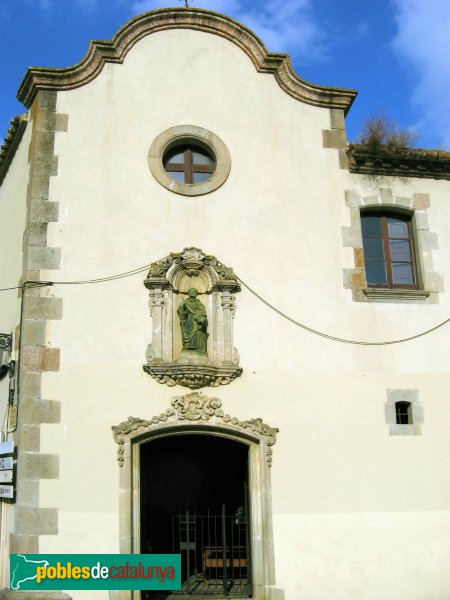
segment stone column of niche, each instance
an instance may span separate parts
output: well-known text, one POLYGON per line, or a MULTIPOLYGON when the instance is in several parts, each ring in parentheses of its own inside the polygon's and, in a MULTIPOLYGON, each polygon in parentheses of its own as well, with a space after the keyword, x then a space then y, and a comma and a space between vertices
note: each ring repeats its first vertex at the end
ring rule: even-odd
POLYGON ((147 348, 147 358, 150 363, 163 363, 162 354, 162 308, 164 301, 162 290, 155 289, 150 291, 149 298, 149 303, 150 315, 152 319, 153 328, 152 333, 152 341, 147 348))
POLYGON ((221 303, 221 293, 215 290, 212 294, 212 325, 213 347, 213 354, 212 361, 214 365, 218 366, 222 365, 224 359, 223 340, 222 308, 221 303))
POLYGON ((221 302, 223 321, 223 365, 233 365, 233 320, 236 308, 235 299, 231 294, 232 287, 222 286, 221 302))
POLYGON ((166 289, 163 293, 163 302, 161 320, 162 318, 162 355, 164 363, 169 364, 173 362, 173 333, 172 329, 173 309, 173 301, 174 295, 172 289, 166 289))
POLYGON ((165 362, 171 362, 172 358, 172 337, 170 329, 170 314, 169 310, 171 303, 171 299, 172 291, 167 289, 167 281, 163 280, 160 284, 152 282, 152 285, 146 285, 150 291, 149 298, 150 315, 151 315, 153 324, 152 337, 152 342, 147 349, 147 360, 153 364, 162 364, 165 362))

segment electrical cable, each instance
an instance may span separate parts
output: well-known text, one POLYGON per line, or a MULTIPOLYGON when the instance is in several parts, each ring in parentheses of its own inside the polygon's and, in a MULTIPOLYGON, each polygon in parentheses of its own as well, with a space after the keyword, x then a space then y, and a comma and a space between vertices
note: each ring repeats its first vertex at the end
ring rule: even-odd
POLYGON ((42 287, 49 286, 53 285, 53 282, 41 281, 27 281, 22 284, 23 285, 13 287, 5 288, 0 289, 0 292, 4 291, 15 290, 23 289, 25 287, 29 288, 36 287, 42 287))
POLYGON ((48 282, 49 284, 54 285, 81 285, 88 284, 105 282, 123 278, 131 276, 148 270, 151 265, 145 265, 145 266, 125 272, 110 276, 85 280, 66 281, 62 281, 48 282))
MULTIPOLYGON (((449 322, 450 318, 427 330, 415 335, 396 340, 374 342, 351 340, 331 335, 314 329, 290 317, 275 307, 261 296, 249 286, 240 278, 236 276, 237 280, 251 293, 269 308, 290 322, 303 329, 311 333, 330 340, 342 343, 367 346, 376 346, 391 345, 410 341, 424 336, 440 328, 449 322)), ((141 267, 125 272, 109 276, 85 280, 63 281, 26 281, 20 286, 9 288, 0 289, 0 291, 5 291, 13 289, 20 289, 58 285, 81 285, 98 283, 110 281, 127 277, 140 273, 149 269, 151 265, 146 265, 141 267)))
MULTIPOLYGON (((25 292, 29 287, 41 287, 47 282, 31 282, 25 281, 22 285, 21 303, 19 325, 19 351, 17 359, 16 368, 17 377, 16 380, 17 385, 16 386, 17 412, 19 412, 20 387, 21 381, 21 372, 22 352, 21 352, 23 336, 23 330, 24 312, 26 296, 27 296, 25 292), (43 284, 41 285, 33 285, 29 286, 28 284, 43 284)), ((17 430, 19 420, 17 414, 15 427, 11 429, 7 429, 7 436, 17 430)), ((8 398, 8 419, 11 408, 10 398, 8 398)))
POLYGON ((149 269, 151 265, 149 264, 144 266, 125 272, 109 276, 84 280, 62 281, 26 281, 20 286, 4 288, 0 289, 0 292, 5 291, 22 289, 24 287, 30 288, 35 287, 41 287, 57 285, 79 285, 105 282, 123 278, 140 273, 149 269))
MULTIPOLYGON (((10 407, 9 402, 8 402, 6 406, 6 410, 5 411, 1 429, 1 434, 8 433, 4 430, 6 429, 5 425, 7 422, 7 418, 9 414, 10 407)), ((2 441, 1 438, 0 441, 2 441)))
POLYGON ((441 327, 450 321, 450 318, 440 323, 434 327, 418 334, 403 339, 378 342, 371 342, 350 340, 330 335, 316 330, 301 323, 290 317, 275 307, 263 298, 247 285, 243 280, 236 276, 239 282, 251 293, 267 306, 273 310, 278 314, 287 320, 307 331, 314 334, 336 342, 345 343, 356 345, 373 346, 391 345, 406 342, 424 336, 441 327))
POLYGON ((13 290, 17 290, 22 288, 22 286, 13 286, 15 287, 1 288, 0 291, 1 292, 13 290))

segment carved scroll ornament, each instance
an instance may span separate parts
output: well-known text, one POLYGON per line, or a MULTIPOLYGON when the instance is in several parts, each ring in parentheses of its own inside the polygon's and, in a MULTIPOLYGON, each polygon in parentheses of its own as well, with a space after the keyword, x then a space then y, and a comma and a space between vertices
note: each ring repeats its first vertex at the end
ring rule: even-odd
POLYGON ((125 438, 132 434, 166 422, 181 422, 185 421, 204 422, 214 419, 215 422, 221 422, 243 430, 248 430, 263 438, 266 444, 266 460, 269 468, 272 464, 272 447, 276 441, 276 435, 279 430, 271 427, 258 418, 242 421, 223 412, 221 399, 215 398, 210 398, 198 392, 193 392, 182 396, 176 397, 171 400, 171 407, 163 413, 148 420, 132 417, 116 426, 112 427, 114 439, 118 445, 117 458, 119 466, 123 466, 125 460, 124 449, 125 438))
POLYGON ((154 289, 158 283, 163 283, 162 288, 171 287, 175 282, 171 278, 169 270, 173 271, 174 267, 178 267, 189 276, 197 276, 202 270, 207 269, 214 280, 212 285, 220 288, 224 287, 234 292, 240 291, 241 287, 232 269, 224 265, 215 257, 211 255, 207 255, 200 249, 193 247, 185 248, 181 253, 172 253, 168 256, 158 261, 151 264, 147 277, 144 283, 148 289, 154 289))

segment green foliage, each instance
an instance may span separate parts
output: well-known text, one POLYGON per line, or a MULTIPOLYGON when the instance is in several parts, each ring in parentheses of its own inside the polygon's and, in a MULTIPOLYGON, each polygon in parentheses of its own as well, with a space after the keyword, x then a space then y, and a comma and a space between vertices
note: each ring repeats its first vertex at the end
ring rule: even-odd
POLYGON ((381 114, 373 117, 364 122, 357 137, 357 143, 367 147, 371 153, 388 152, 398 153, 406 150, 412 148, 417 138, 416 134, 410 130, 406 129, 400 129, 395 121, 387 119, 385 115, 381 114))

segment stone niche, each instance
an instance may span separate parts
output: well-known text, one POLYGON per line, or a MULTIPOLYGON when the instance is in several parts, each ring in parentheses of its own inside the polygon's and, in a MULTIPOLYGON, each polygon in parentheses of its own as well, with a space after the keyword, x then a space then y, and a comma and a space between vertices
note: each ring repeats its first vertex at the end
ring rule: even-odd
POLYGON ((150 293, 150 314, 153 320, 152 341, 147 348, 144 370, 157 381, 171 386, 180 385, 194 389, 210 386, 215 387, 228 384, 241 374, 242 370, 239 366, 239 355, 233 344, 233 320, 236 308, 234 294, 240 291, 240 285, 232 269, 225 266, 216 258, 205 254, 198 248, 186 248, 180 253, 172 253, 164 259, 152 264, 144 284, 150 293), (188 292, 191 288, 197 290, 198 294, 197 298, 204 306, 207 319, 206 336, 206 350, 200 353, 183 348, 182 330, 178 311, 180 306, 188 297, 188 292))

